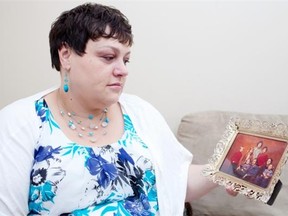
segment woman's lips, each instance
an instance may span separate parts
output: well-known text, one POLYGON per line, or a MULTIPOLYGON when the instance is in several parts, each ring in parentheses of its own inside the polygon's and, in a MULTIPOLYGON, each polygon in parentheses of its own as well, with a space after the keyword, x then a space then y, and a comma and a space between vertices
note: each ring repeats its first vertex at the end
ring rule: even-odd
POLYGON ((108 88, 109 87, 114 90, 122 90, 122 84, 120 83, 111 83, 113 84, 108 84, 108 88))

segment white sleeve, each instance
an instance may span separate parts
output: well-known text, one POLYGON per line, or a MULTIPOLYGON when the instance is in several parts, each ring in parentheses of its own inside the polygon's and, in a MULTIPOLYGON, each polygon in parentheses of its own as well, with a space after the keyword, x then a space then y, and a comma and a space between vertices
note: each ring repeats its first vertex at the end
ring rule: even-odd
POLYGON ((39 135, 39 122, 37 122, 36 114, 34 106, 34 103, 21 100, 10 105, 0 110, 0 216, 19 215, 27 215, 28 211, 28 201, 29 189, 30 173, 33 161, 34 147, 39 135))
POLYGON ((193 155, 179 143, 163 117, 159 112, 152 107, 142 114, 146 118, 141 120, 143 122, 147 125, 146 130, 143 130, 143 139, 147 138, 147 144, 151 150, 154 160, 158 167, 158 172, 156 173, 157 191, 160 213, 162 215, 179 215, 183 214, 187 187, 188 174, 188 170, 192 161, 193 155))

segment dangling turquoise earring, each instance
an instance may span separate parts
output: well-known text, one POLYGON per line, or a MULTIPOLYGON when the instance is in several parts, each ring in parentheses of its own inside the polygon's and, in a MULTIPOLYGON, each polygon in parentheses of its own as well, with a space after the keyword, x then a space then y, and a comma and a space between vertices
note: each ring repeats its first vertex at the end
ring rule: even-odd
POLYGON ((69 90, 68 81, 67 75, 65 72, 64 80, 64 84, 63 89, 66 94, 69 90))

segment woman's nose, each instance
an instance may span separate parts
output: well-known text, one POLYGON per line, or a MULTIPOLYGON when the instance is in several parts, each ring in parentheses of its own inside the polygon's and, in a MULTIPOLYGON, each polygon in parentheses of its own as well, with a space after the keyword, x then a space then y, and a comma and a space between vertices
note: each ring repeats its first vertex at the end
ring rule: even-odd
POLYGON ((128 70, 126 65, 123 61, 122 63, 117 64, 114 69, 114 75, 117 76, 127 76, 128 74, 128 70))

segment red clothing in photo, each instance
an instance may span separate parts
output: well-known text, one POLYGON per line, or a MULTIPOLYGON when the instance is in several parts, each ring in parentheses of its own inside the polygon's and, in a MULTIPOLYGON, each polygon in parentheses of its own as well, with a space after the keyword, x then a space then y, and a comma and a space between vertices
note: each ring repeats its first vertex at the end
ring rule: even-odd
POLYGON ((231 158, 231 163, 236 164, 238 164, 242 156, 242 154, 239 150, 239 152, 234 153, 231 158))
POLYGON ((268 159, 268 155, 265 153, 260 153, 257 158, 257 165, 260 166, 260 167, 265 165, 268 159))

